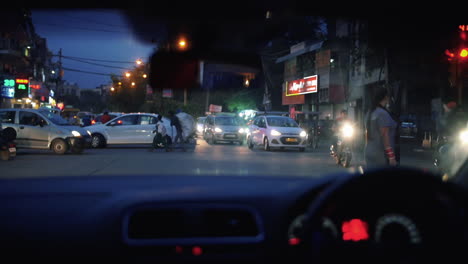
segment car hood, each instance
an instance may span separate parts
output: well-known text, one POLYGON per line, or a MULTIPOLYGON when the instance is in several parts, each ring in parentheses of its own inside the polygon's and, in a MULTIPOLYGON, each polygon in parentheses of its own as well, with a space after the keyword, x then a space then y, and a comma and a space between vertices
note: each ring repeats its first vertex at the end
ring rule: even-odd
POLYGON ((302 131, 305 131, 302 128, 298 127, 270 127, 270 130, 275 130, 283 134, 295 134, 299 135, 302 131))
POLYGON ((72 131, 76 131, 80 133, 82 135, 88 135, 86 129, 83 128, 78 126, 68 126, 70 125, 62 126, 58 125, 58 127, 62 130, 67 130, 71 132, 72 131))
POLYGON ((238 130, 242 127, 240 126, 221 126, 217 125, 216 127, 218 127, 224 131, 222 132, 238 132, 238 130))

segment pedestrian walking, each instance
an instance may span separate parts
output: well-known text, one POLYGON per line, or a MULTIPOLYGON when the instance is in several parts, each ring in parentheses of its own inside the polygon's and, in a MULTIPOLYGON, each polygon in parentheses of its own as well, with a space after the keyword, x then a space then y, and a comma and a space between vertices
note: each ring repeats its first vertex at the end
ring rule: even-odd
POLYGON ((176 135, 175 138, 173 142, 175 144, 182 144, 181 149, 186 152, 184 144, 183 131, 181 123, 179 119, 174 112, 175 111, 169 111, 169 115, 171 122, 171 126, 175 127, 176 131, 176 135))
POLYGON ((385 88, 380 88, 375 94, 370 111, 366 115, 365 123, 366 135, 365 156, 366 166, 369 168, 375 167, 374 168, 390 166, 397 166, 396 156, 394 152, 395 146, 395 138, 397 123, 392 117, 388 110, 387 110, 390 100, 389 94, 385 88))
POLYGON ((155 149, 160 149, 165 148, 166 152, 170 151, 169 146, 171 142, 169 136, 168 136, 166 128, 163 122, 162 117, 161 115, 158 115, 155 127, 155 130, 152 132, 157 134, 154 136, 152 147, 149 151, 153 151, 155 149))

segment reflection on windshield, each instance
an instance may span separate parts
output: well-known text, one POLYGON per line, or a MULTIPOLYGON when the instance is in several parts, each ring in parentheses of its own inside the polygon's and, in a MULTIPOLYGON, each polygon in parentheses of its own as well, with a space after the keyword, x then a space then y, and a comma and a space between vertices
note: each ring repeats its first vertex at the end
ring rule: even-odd
POLYGON ((278 127, 298 127, 297 123, 292 119, 287 118, 275 117, 270 117, 266 119, 269 126, 278 127))
POLYGON ((68 121, 64 119, 60 116, 49 111, 43 110, 41 110, 41 113, 47 117, 51 122, 57 125, 70 125, 68 121))
POLYGON ((238 120, 236 118, 230 117, 217 117, 215 120, 215 124, 217 125, 234 126, 238 126, 239 124, 238 120))

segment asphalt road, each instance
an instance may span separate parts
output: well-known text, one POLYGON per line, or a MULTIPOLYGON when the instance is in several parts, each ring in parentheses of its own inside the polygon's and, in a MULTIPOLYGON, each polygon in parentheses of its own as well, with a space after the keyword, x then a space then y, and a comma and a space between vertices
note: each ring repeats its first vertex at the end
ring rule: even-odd
MULTIPOLYGON (((186 152, 176 148, 173 152, 166 152, 162 150, 149 151, 150 146, 112 146, 102 149, 87 149, 81 154, 73 154, 57 155, 50 151, 42 150, 19 149, 16 159, 9 161, 0 161, 0 178, 40 177, 49 176, 118 175, 231 175, 247 176, 252 175, 273 176, 282 175, 319 177, 336 172, 355 171, 362 161, 360 155, 356 155, 351 168, 346 169, 336 165, 328 153, 328 144, 324 143, 318 150, 307 149, 304 153, 296 150, 276 150, 267 152, 259 147, 251 150, 245 145, 240 146, 236 144, 222 143, 211 145, 199 138, 197 144, 188 146, 186 152)), ((421 167, 428 166, 429 161, 417 160, 406 162, 421 167)))

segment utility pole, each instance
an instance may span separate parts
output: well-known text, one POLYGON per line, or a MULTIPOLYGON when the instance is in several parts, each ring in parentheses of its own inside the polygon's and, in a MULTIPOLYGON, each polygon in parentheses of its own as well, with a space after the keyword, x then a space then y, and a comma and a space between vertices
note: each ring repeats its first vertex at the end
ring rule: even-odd
POLYGON ((62 97, 63 95, 62 79, 63 75, 62 60, 62 48, 60 48, 59 53, 59 59, 58 63, 59 67, 58 77, 57 92, 59 96, 57 97, 62 97))

